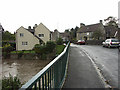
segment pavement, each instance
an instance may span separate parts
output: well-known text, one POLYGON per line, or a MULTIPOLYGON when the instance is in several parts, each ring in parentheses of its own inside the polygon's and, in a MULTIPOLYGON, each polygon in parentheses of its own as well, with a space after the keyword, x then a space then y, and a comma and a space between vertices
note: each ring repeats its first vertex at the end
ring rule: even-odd
POLYGON ((85 89, 90 88, 105 88, 104 84, 98 74, 93 64, 90 59, 83 51, 78 49, 78 48, 74 46, 70 46, 70 54, 69 58, 68 69, 67 76, 65 82, 63 86, 63 89, 68 88, 87 88, 85 89))

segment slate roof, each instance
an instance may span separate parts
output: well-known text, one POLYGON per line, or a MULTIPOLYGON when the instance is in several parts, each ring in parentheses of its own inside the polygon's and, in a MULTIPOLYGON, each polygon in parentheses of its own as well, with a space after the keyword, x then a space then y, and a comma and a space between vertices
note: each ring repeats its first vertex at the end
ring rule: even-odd
POLYGON ((35 29, 25 29, 27 30, 33 34, 34 36, 35 29))
POLYGON ((84 33, 89 32, 93 32, 98 29, 102 27, 104 30, 104 27, 102 23, 96 23, 98 24, 86 25, 88 26, 83 26, 78 29, 77 33, 84 33))

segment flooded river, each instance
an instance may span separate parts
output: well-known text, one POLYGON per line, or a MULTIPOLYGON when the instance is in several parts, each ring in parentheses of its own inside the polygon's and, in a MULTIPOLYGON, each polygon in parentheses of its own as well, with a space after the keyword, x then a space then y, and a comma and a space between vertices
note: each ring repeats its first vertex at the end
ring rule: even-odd
POLYGON ((9 72, 12 76, 16 76, 17 75, 21 82, 24 83, 31 79, 34 75, 35 75, 45 66, 51 61, 49 60, 2 60, 2 76, 4 76, 8 77, 9 76, 9 72))

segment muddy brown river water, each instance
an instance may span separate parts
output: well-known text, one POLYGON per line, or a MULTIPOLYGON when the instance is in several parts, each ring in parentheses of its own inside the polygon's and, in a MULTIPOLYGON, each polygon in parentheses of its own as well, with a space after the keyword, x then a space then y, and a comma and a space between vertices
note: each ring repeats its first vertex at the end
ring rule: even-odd
POLYGON ((17 75, 21 82, 24 83, 31 79, 34 75, 35 75, 44 67, 51 61, 49 60, 2 60, 2 78, 4 76, 8 77, 9 76, 9 72, 12 76, 16 76, 17 75))

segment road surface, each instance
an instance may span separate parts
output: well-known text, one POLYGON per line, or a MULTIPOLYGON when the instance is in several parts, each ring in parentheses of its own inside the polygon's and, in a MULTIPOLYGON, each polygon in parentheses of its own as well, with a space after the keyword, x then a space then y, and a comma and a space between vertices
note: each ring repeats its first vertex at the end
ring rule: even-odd
POLYGON ((118 87, 120 84, 120 82, 118 86, 118 69, 119 71, 118 66, 118 60, 119 58, 120 59, 119 57, 118 59, 118 50, 117 48, 105 48, 101 46, 93 45, 79 45, 71 44, 77 47, 79 51, 80 50, 81 50, 88 54, 93 60, 97 66, 101 71, 101 73, 106 80, 106 84, 107 83, 111 86, 117 88, 118 88, 118 87))
MULTIPOLYGON (((88 88, 86 89, 92 88, 91 90, 95 90, 94 88, 105 88, 105 87, 104 83, 101 78, 97 72, 97 71, 93 63, 92 61, 91 63, 91 58, 87 56, 85 52, 80 49, 80 48, 75 45, 72 45, 71 43, 70 49, 69 60, 68 65, 68 69, 67 69, 68 71, 66 79, 64 84, 63 89, 64 90, 64 88, 69 88, 68 90, 71 88, 88 88)), ((104 89, 99 89, 102 90, 104 89)))

